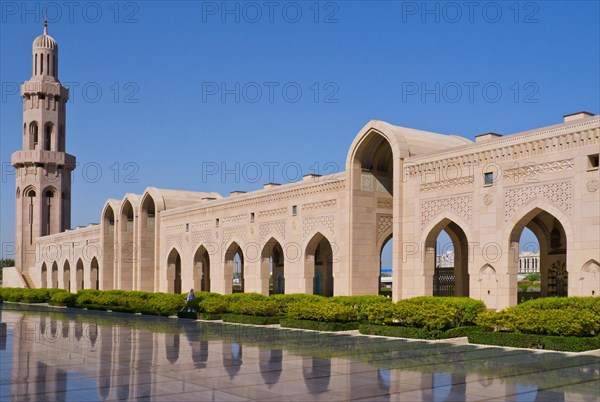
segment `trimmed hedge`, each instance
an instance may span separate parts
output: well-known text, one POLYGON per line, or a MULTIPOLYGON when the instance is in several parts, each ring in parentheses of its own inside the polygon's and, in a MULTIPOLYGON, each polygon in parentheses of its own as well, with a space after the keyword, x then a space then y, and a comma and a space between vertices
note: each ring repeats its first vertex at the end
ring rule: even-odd
POLYGON ((337 322, 344 323, 358 320, 358 313, 356 309, 350 306, 342 304, 332 300, 325 300, 325 301, 314 303, 306 303, 298 302, 291 304, 287 307, 287 317, 291 319, 300 320, 318 321, 323 322, 337 322))
POLYGON ((382 336, 432 340, 437 339, 445 339, 461 337, 465 337, 474 332, 479 332, 483 329, 473 326, 468 326, 453 328, 443 332, 435 331, 429 331, 423 328, 419 328, 398 326, 390 326, 367 324, 361 324, 359 330, 361 334, 370 335, 377 335, 382 336))
POLYGON ((49 288, 30 289, 26 288, 0 288, 0 299, 3 300, 12 302, 35 303, 46 303, 50 302, 53 295, 59 293, 70 294, 66 290, 49 288))
POLYGON ((307 320, 300 320, 288 318, 281 318, 280 323, 281 327, 288 328, 304 329, 320 331, 327 331, 329 332, 354 330, 359 329, 360 323, 358 322, 323 322, 307 320))
POLYGON ((279 324, 281 318, 270 316, 255 316, 251 315, 231 314, 223 314, 222 318, 224 322, 237 323, 245 324, 262 325, 266 325, 279 324))
POLYGON ((476 344, 495 345, 499 346, 540 349, 546 349, 560 351, 578 352, 590 350, 600 349, 600 336, 590 337, 570 337, 512 333, 508 333, 483 331, 475 332, 468 335, 468 342, 476 344))
POLYGON ((594 336, 600 333, 600 300, 596 297, 575 297, 571 298, 555 298, 537 299, 497 312, 484 312, 477 317, 476 322, 479 326, 498 332, 511 332, 538 335, 565 336, 576 337, 594 336))

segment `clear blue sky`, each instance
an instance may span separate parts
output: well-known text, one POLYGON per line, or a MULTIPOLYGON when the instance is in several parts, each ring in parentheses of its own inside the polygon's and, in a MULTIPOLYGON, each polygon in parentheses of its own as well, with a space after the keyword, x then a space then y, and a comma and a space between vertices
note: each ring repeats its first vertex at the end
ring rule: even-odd
POLYGON ((346 152, 354 136, 366 122, 374 118, 395 124, 470 138, 489 131, 507 134, 560 122, 564 114, 582 110, 599 113, 600 13, 598 1, 479 2, 471 9, 462 2, 275 2, 271 9, 262 2, 221 2, 118 2, 82 2, 72 8, 62 2, 2 2, 0 27, 1 135, 1 243, 14 241, 14 176, 9 168, 10 154, 21 147, 21 101, 14 89, 31 75, 31 42, 41 31, 44 10, 49 18, 49 32, 60 45, 60 80, 72 87, 67 120, 67 148, 81 164, 74 173, 72 224, 77 226, 99 221, 102 204, 108 198, 122 198, 126 192, 141 193, 147 186, 204 191, 254 190, 269 181, 291 182, 304 173, 344 170, 346 152), (207 166, 240 173, 206 176, 207 166), (278 162, 272 178, 268 162, 278 162))

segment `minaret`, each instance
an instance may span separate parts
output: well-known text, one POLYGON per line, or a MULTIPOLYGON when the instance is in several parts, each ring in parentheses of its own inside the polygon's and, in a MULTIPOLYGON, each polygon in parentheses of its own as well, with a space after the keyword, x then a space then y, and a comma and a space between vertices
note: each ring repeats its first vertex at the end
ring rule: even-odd
POLYGON ((12 164, 16 170, 16 249, 15 266, 23 275, 42 263, 40 255, 36 256, 36 241, 38 237, 61 232, 70 227, 71 172, 75 167, 75 157, 65 153, 66 143, 65 129, 68 89, 62 86, 58 78, 58 46, 55 40, 48 34, 47 21, 44 21, 44 32, 33 41, 32 52, 32 77, 21 85, 21 94, 23 102, 22 150, 12 153, 12 164))

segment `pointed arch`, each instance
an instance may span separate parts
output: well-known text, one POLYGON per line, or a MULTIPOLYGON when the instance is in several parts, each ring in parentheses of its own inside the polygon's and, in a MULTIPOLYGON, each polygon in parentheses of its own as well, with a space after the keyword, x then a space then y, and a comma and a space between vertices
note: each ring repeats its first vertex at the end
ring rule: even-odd
POLYGON ((569 283, 568 246, 572 244, 573 232, 569 217, 548 200, 544 200, 539 197, 531 200, 519 209, 509 220, 507 225, 509 229, 503 243, 508 251, 508 273, 512 277, 510 286, 514 299, 510 302, 514 304, 527 299, 528 295, 524 293, 520 296, 517 286, 517 275, 519 268, 520 240, 525 227, 529 228, 536 236, 540 247, 539 266, 540 280, 540 297, 555 296, 568 296, 569 283))
POLYGON ((70 264, 68 260, 65 260, 64 264, 63 265, 63 288, 68 291, 70 292, 71 290, 71 283, 70 276, 71 278, 70 268, 70 264))
POLYGON ((50 287, 53 288, 58 288, 58 275, 59 277, 58 270, 58 266, 57 261, 54 261, 52 265, 51 280, 50 287))
POLYGON ((270 237, 264 245, 261 254, 260 277, 263 290, 268 289, 268 294, 285 294, 284 252, 280 242, 274 237, 270 237))
POLYGON ((333 259, 333 250, 330 241, 322 233, 318 232, 308 241, 305 250, 305 274, 307 279, 312 279, 312 287, 310 284, 310 293, 330 297, 334 295, 333 259))
POLYGON ((156 260, 157 222, 157 215, 158 213, 154 198, 150 193, 146 192, 143 196, 140 205, 139 223, 140 227, 139 234, 140 239, 139 246, 139 266, 140 290, 145 291, 152 291, 155 283, 155 276, 158 274, 156 260))
POLYGON ((480 298, 486 305, 487 309, 491 309, 496 310, 498 307, 498 281, 496 269, 490 264, 486 263, 479 269, 477 282, 479 287, 480 298))
POLYGON ((232 293, 244 293, 245 289, 245 279, 244 254, 241 246, 236 240, 232 240, 226 249, 224 257, 224 275, 226 283, 225 286, 226 292, 229 293, 228 290, 232 293))
POLYGON ((42 232, 42 236, 53 234, 59 232, 59 206, 60 202, 58 198, 58 190, 53 186, 47 186, 42 191, 42 222, 41 228, 42 232))
POLYGON ((181 271, 181 257, 179 252, 176 248, 172 248, 167 258, 167 292, 170 293, 181 294, 182 290, 181 271))
POLYGON ((97 290, 99 290, 99 263, 97 258, 93 257, 91 262, 90 265, 90 280, 91 288, 97 290))
POLYGON ((600 263, 594 259, 590 259, 583 265, 580 274, 579 280, 581 284, 581 296, 600 296, 600 263))
POLYGON ((48 286, 48 273, 47 266, 45 262, 44 261, 41 267, 41 288, 47 288, 48 286))
POLYGON ((121 208, 119 216, 119 250, 120 254, 119 263, 119 288, 123 290, 133 290, 135 285, 135 276, 134 272, 139 250, 136 246, 135 235, 135 230, 138 204, 138 197, 133 194, 127 194, 124 198, 121 204, 121 208))
POLYGON ((83 262, 81 258, 80 257, 77 261, 76 266, 76 289, 77 291, 81 290, 85 288, 84 273, 84 266, 83 262))
POLYGON ((204 245, 200 245, 197 249, 194 255, 193 262, 193 276, 194 288, 203 291, 210 292, 211 287, 210 272, 210 257, 209 253, 207 249, 204 245))
POLYGON ((112 199, 106 201, 102 212, 101 221, 101 242, 102 254, 101 259, 100 282, 99 287, 104 290, 110 290, 115 288, 115 276, 117 260, 116 246, 118 243, 117 233, 118 221, 118 215, 114 212, 120 210, 120 201, 112 199))

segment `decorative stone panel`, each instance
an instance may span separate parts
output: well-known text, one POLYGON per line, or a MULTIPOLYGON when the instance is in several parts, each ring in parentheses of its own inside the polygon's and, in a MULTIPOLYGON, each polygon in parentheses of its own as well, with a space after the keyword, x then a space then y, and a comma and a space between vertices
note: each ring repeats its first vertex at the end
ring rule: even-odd
POLYGON ((464 218, 468 223, 472 223, 473 195, 465 195, 461 196, 433 200, 421 202, 421 225, 423 229, 438 213, 445 209, 449 210, 464 218))
POLYGON ((258 215, 259 218, 271 217, 275 216, 284 215, 287 211, 287 207, 282 207, 284 208, 279 208, 262 211, 259 212, 258 215))
POLYGON ((531 177, 531 179, 535 180, 535 175, 542 173, 552 173, 574 169, 574 162, 572 158, 567 160, 562 160, 537 164, 532 163, 516 168, 503 171, 504 179, 509 179, 518 178, 522 176, 531 177))
POLYGON ((322 227, 328 230, 330 234, 334 234, 334 229, 335 219, 334 215, 326 215, 322 216, 305 218, 303 221, 303 237, 305 238, 309 235, 318 227, 322 227))
POLYGON ((264 223, 259 226, 259 238, 261 241, 265 239, 265 237, 271 233, 275 233, 281 236, 282 239, 285 239, 286 223, 285 221, 279 221, 275 222, 264 223))
POLYGON ((329 200, 321 201, 303 204, 302 206, 302 210, 314 210, 326 208, 330 208, 335 207, 336 203, 336 199, 331 199, 329 200))
POLYGON ((420 192, 427 192, 434 191, 442 189, 450 189, 474 184, 474 176, 468 176, 466 177, 462 177, 441 181, 429 183, 425 183, 420 185, 420 192))
POLYGON ((504 220, 508 221, 520 207, 530 200, 536 197, 551 201, 559 207, 566 213, 570 215, 572 211, 572 186, 570 181, 554 183, 510 189, 505 192, 504 205, 504 220))
POLYGON ((244 226, 237 226, 239 227, 225 228, 223 231, 223 236, 222 241, 226 244, 234 237, 241 240, 245 242, 246 240, 246 227, 244 226))
POLYGON ((377 239, 379 240, 381 236, 385 233, 392 227, 393 223, 393 216, 391 215, 386 215, 378 214, 377 217, 377 239))

